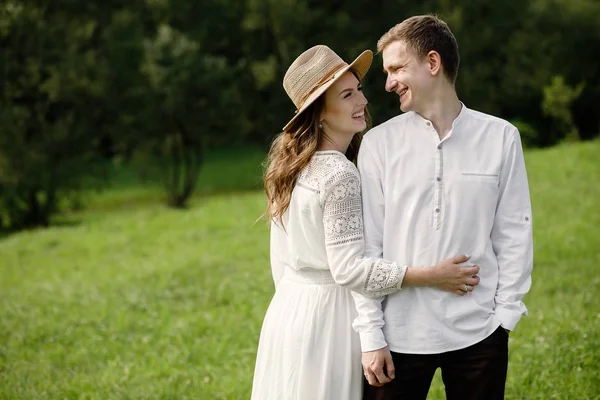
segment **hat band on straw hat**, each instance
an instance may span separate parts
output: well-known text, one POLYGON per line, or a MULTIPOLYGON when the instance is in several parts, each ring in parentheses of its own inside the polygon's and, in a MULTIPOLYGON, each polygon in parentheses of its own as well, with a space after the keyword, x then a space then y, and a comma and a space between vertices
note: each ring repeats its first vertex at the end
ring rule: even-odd
POLYGON ((330 71, 322 78, 305 94, 301 97, 297 105, 297 109, 296 109, 295 113, 297 113, 308 98, 316 91, 322 86, 329 81, 335 78, 336 73, 349 65, 345 63, 339 64, 330 71))

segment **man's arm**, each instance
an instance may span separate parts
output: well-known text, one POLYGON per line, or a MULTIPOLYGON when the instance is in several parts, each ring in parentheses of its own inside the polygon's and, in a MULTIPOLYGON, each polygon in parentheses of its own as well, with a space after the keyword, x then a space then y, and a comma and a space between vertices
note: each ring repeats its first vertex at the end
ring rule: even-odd
POLYGON ((499 271, 499 280, 495 298, 496 307, 494 312, 501 322, 502 327, 512 332, 522 315, 527 315, 527 309, 522 300, 530 288, 533 256, 532 215, 528 182, 522 148, 519 133, 516 128, 511 127, 512 132, 504 146, 503 153, 503 161, 500 173, 499 190, 499 196, 494 223, 491 235, 492 245, 497 258, 499 271))
MULTIPOLYGON (((394 368, 382 329, 384 324, 382 304, 384 297, 372 298, 353 292, 355 302, 358 315, 353 324, 353 328, 359 333, 363 358, 363 366, 366 377, 371 385, 379 385, 389 382, 394 376, 394 368), (388 375, 384 374, 384 368, 388 375)), ((361 177, 361 186, 363 210, 363 218, 365 234, 365 256, 382 257, 383 253, 384 194, 383 189, 383 167, 381 158, 377 154, 369 137, 365 137, 362 143, 358 158, 358 167, 361 177)))
MULTIPOLYGON (((365 244, 364 253, 365 257, 373 257, 382 258, 383 254, 384 195, 382 183, 382 162, 372 146, 371 138, 367 136, 362 142, 358 158, 358 168, 361 179, 361 185, 365 244)), ((382 307, 381 303, 384 297, 367 297, 360 294, 354 294, 358 315, 353 325, 354 329, 360 334, 362 352, 377 350, 387 346, 382 330, 384 324, 382 307)))

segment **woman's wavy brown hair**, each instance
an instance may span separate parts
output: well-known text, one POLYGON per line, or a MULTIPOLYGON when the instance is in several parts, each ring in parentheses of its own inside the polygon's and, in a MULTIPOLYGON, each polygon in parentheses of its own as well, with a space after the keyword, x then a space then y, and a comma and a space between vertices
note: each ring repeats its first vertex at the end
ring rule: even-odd
MULTIPOLYGON (((289 206, 293 189, 301 172, 306 166, 325 138, 325 134, 319 129, 320 117, 325 104, 324 95, 322 95, 294 121, 294 123, 276 137, 271 146, 265 164, 264 187, 268 200, 267 209, 263 215, 283 226, 283 216, 289 206)), ((364 131, 354 135, 345 154, 349 160, 355 164, 364 131)), ((365 108, 365 118, 367 122, 367 130, 371 125, 371 119, 367 108, 365 108)))

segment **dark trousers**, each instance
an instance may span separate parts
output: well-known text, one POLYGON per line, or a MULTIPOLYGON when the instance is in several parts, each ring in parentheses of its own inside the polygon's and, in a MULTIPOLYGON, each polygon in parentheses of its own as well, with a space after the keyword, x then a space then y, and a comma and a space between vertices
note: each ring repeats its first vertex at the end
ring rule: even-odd
POLYGON ((415 400, 426 399, 434 374, 438 367, 441 369, 447 400, 490 400, 503 399, 507 372, 508 356, 508 333, 501 327, 481 342, 463 349, 444 353, 431 355, 391 353, 395 368, 395 379, 391 382, 380 387, 371 387, 365 379, 363 400, 415 400))

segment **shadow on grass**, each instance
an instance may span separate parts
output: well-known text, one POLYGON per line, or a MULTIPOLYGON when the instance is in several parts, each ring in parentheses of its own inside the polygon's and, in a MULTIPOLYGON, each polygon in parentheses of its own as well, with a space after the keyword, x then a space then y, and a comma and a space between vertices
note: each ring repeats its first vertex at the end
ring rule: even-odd
MULTIPOLYGON (((184 207, 176 208, 169 207, 165 188, 159 184, 152 184, 140 175, 139 167, 132 164, 112 164, 108 167, 110 171, 101 189, 95 184, 82 191, 81 203, 74 209, 65 204, 62 212, 52 217, 49 227, 70 227, 82 224, 90 213, 98 213, 124 211, 150 207, 162 207, 166 209, 184 211, 202 206, 204 202, 214 197, 243 194, 260 191, 262 187, 262 163, 266 155, 265 150, 255 147, 236 147, 209 152, 201 170, 196 189, 184 207)), ((0 231, 0 241, 16 233, 26 231, 20 230, 0 231)), ((35 227, 26 230, 44 229, 46 227, 35 227)), ((161 180, 155 176, 156 183, 161 180)))
POLYGON ((13 235, 25 232, 31 232, 44 229, 56 227, 75 227, 81 225, 82 221, 82 218, 74 218, 73 216, 60 214, 52 219, 49 225, 45 226, 42 225, 38 226, 26 227, 28 228, 2 229, 0 231, 0 241, 7 239, 13 235))
POLYGON ((205 202, 213 198, 218 197, 255 193, 262 189, 249 187, 236 190, 227 189, 221 190, 215 190, 200 192, 191 196, 183 207, 171 207, 167 204, 166 195, 158 189, 141 195, 131 196, 124 196, 100 202, 93 202, 88 206, 72 210, 66 210, 51 218, 51 223, 47 226, 39 226, 17 229, 4 229, 0 230, 0 242, 12 236, 23 232, 47 229, 48 228, 75 227, 79 226, 84 222, 87 213, 94 212, 107 213, 119 211, 125 211, 154 206, 158 206, 171 210, 185 212, 198 207, 202 207, 205 202))
POLYGON ((82 221, 81 218, 75 218, 71 215, 65 215, 61 214, 54 218, 51 223, 49 227, 75 227, 81 225, 82 221))
POLYGON ((196 207, 203 202, 212 198, 231 195, 240 195, 252 193, 262 190, 262 187, 246 187, 238 189, 219 189, 207 191, 200 191, 194 194, 188 199, 183 207, 172 207, 168 205, 167 196, 165 192, 159 189, 153 190, 149 190, 145 193, 141 193, 128 196, 116 196, 100 200, 92 201, 82 209, 65 212, 65 214, 71 216, 83 214, 90 211, 109 211, 129 210, 142 207, 155 206, 160 206, 174 210, 178 210, 185 211, 196 207))

